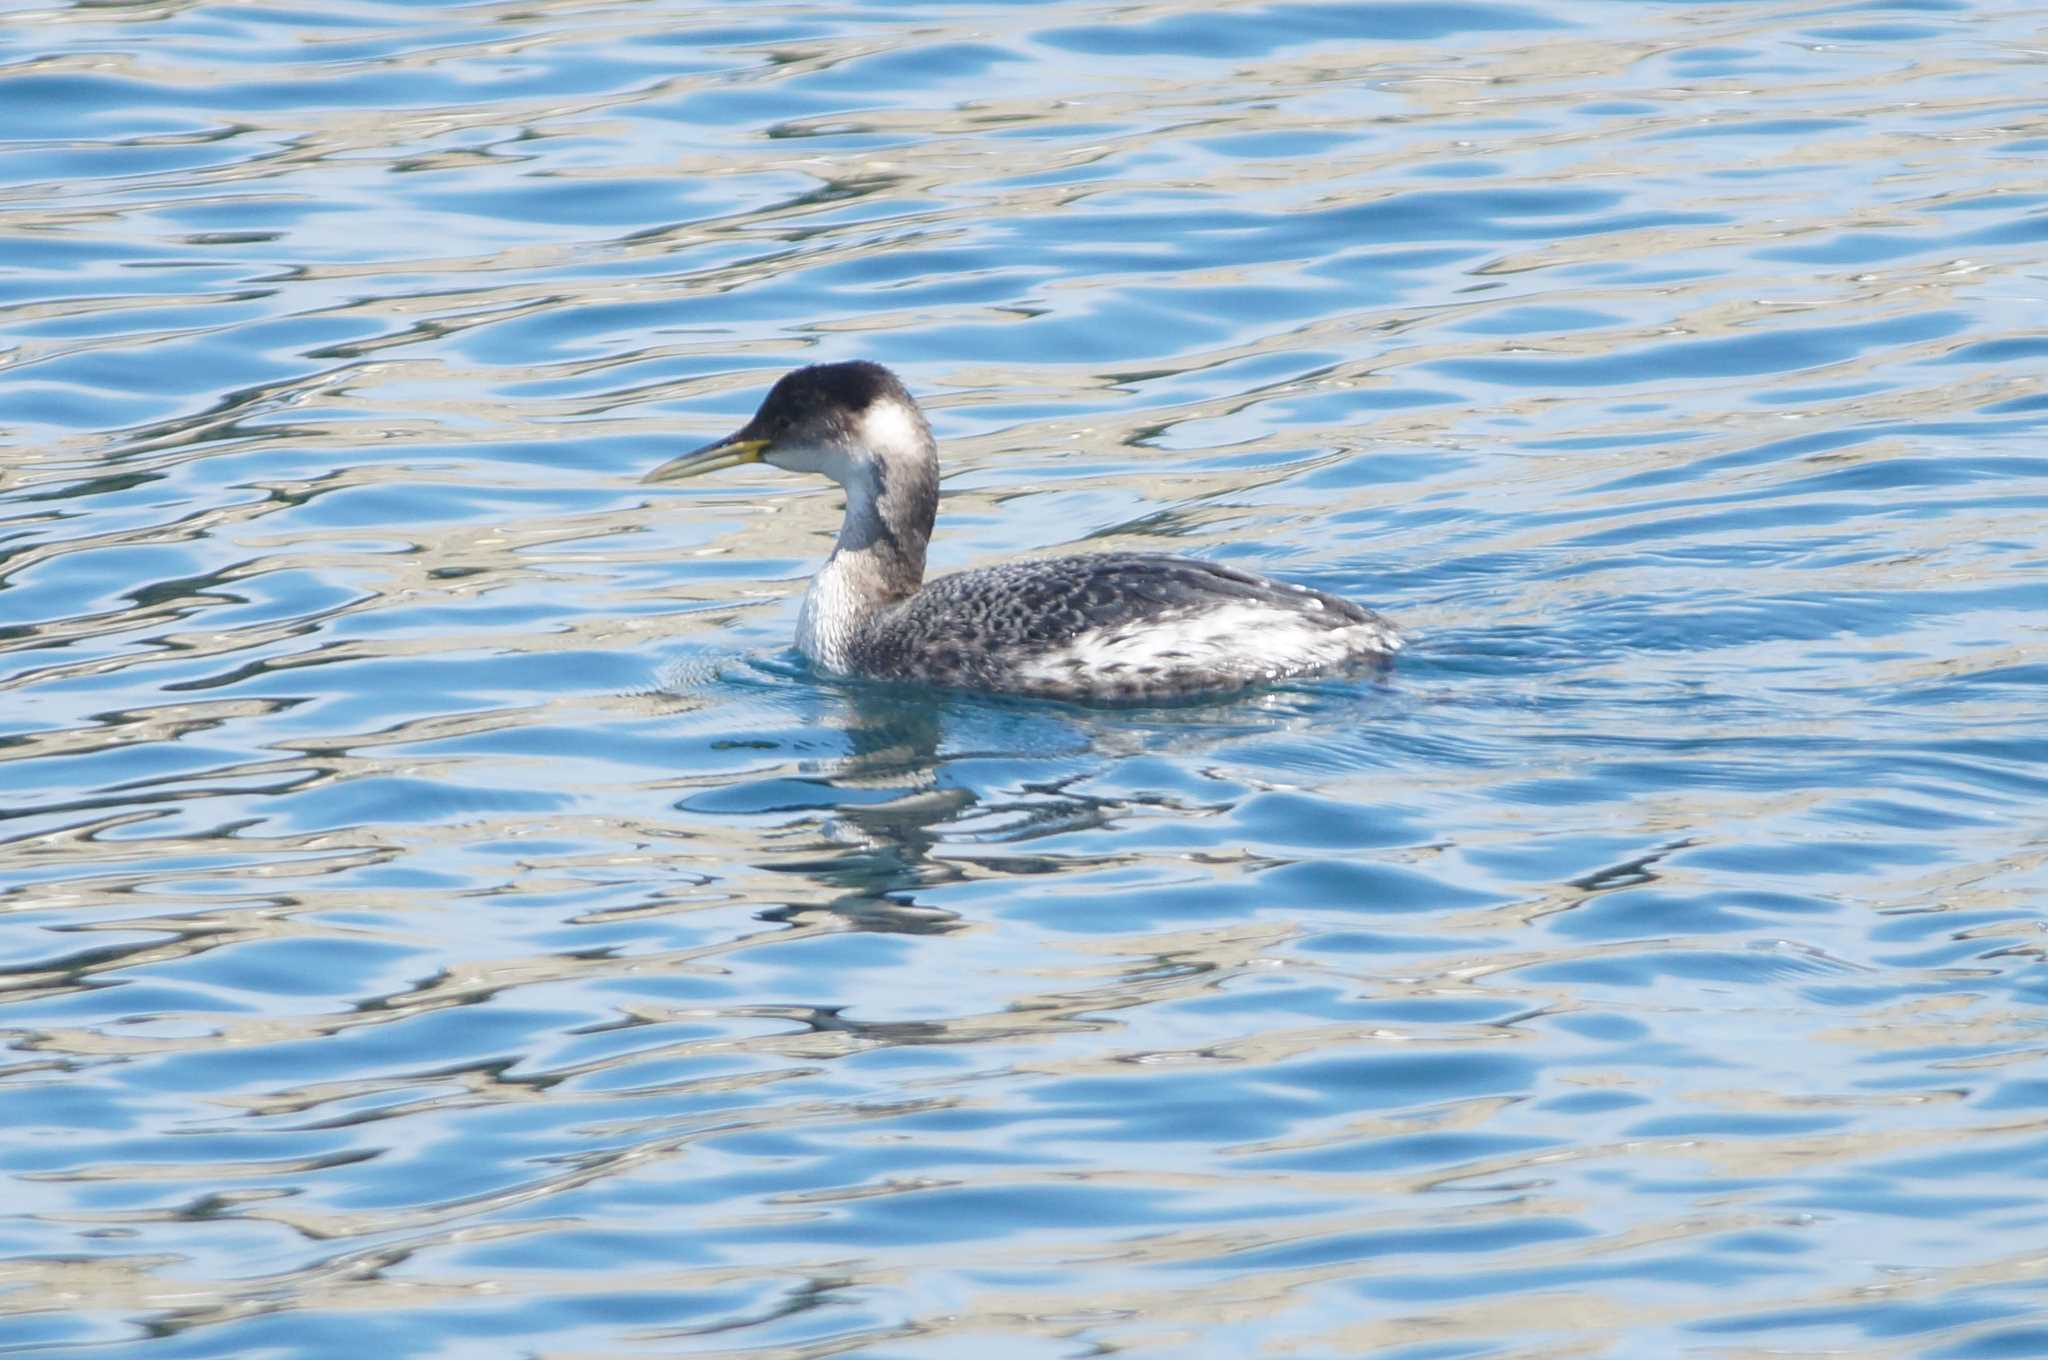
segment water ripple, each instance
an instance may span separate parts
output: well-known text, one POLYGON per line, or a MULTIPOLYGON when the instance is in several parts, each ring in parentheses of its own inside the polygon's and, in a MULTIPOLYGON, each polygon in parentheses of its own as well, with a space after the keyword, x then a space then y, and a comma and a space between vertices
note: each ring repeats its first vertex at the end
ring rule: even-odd
POLYGON ((345 4, 320 12, 178 3, 11 6, 0 38, 0 685, 0 1350, 147 1357, 528 1349, 541 1355, 1362 1354, 2038 1354, 2042 1344, 2043 975, 2043 424, 2038 16, 2020 5, 1933 0, 1834 7, 1296 3, 1131 10, 1088 0, 944 8, 345 4), (788 651, 796 592, 838 523, 831 494, 767 472, 653 497, 637 479, 679 443, 732 428, 788 365, 859 356, 899 367, 947 443, 939 568, 1078 546, 1194 552, 1368 599, 1414 635, 1392 671, 1171 708, 1112 711, 895 692, 815 676, 788 651))

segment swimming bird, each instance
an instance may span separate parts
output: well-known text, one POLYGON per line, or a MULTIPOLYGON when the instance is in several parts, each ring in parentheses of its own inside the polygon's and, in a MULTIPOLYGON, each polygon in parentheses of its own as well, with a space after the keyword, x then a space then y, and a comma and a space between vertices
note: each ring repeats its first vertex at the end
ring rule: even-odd
POLYGON ((845 515, 833 552, 809 584, 798 615, 797 646, 818 668, 844 676, 1089 702, 1132 702, 1220 692, 1382 660, 1402 645, 1397 629, 1368 609, 1321 591, 1202 560, 1144 553, 1106 553, 1016 561, 924 581, 926 553, 938 503, 938 453, 924 414, 899 379, 881 364, 854 360, 789 371, 773 385, 753 417, 736 433, 656 467, 644 480, 661 484, 753 461, 836 480, 845 493, 845 515))

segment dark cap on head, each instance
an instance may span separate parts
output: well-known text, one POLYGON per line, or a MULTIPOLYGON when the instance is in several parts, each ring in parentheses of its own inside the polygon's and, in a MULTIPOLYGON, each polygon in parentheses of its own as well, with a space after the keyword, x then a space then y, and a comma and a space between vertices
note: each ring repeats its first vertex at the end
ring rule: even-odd
POLYGON ((791 371, 776 382, 760 405, 757 422, 787 425, 834 410, 855 416, 880 398, 892 398, 907 405, 915 405, 908 391, 890 370, 870 361, 850 361, 811 366, 791 371))

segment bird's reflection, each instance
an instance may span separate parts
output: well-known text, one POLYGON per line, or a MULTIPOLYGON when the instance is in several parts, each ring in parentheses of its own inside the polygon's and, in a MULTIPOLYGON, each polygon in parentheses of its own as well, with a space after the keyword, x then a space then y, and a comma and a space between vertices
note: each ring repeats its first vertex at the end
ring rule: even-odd
MULTIPOLYGON (((845 753, 807 759, 799 767, 803 807, 819 812, 817 852, 758 866, 771 872, 798 875, 833 891, 823 905, 861 929, 930 935, 958 928, 958 914, 930 904, 924 889, 961 880, 977 868, 1024 874, 1074 866, 1073 855, 1034 855, 1022 843, 1109 823, 1158 798, 1110 795, 1090 788, 1105 771, 1131 755, 1202 752, 1241 734, 1266 734, 1307 721, 1297 696, 1279 694, 1168 709, 1092 710, 1051 703, 852 682, 816 685, 804 726, 839 733, 845 753), (976 847, 970 855, 944 853, 947 845, 976 847)), ((790 921, 821 906, 814 893, 803 904, 770 908, 761 919, 790 921)))
MULTIPOLYGON (((958 914, 916 903, 917 889, 961 877, 959 868, 931 855, 944 827, 977 807, 980 795, 964 784, 941 785, 941 742, 945 727, 945 701, 883 687, 847 686, 819 691, 820 723, 841 730, 849 744, 845 755, 804 762, 803 774, 838 795, 826 801, 832 811, 821 829, 832 848, 827 852, 765 866, 839 889, 827 905, 867 929, 904 933, 939 933, 958 927, 958 914)), ((787 919, 812 908, 788 906, 762 912, 765 920, 787 919)))

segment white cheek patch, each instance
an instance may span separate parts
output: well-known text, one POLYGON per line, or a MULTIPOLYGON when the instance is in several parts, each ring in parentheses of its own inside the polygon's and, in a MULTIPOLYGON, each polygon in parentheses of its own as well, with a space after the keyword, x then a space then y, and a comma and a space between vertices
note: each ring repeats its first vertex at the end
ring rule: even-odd
POLYGON ((792 472, 819 474, 838 479, 837 469, 849 460, 843 451, 818 444, 800 444, 786 439, 777 443, 763 460, 771 465, 792 472))

